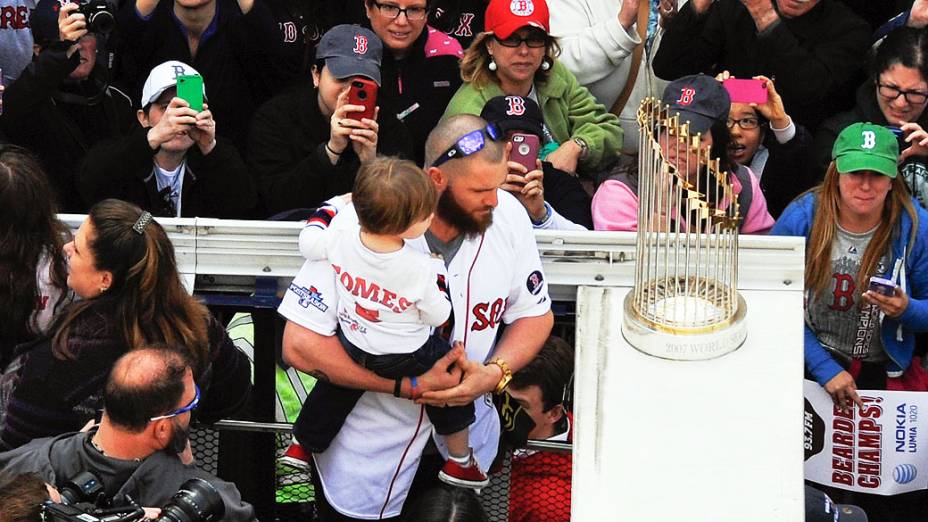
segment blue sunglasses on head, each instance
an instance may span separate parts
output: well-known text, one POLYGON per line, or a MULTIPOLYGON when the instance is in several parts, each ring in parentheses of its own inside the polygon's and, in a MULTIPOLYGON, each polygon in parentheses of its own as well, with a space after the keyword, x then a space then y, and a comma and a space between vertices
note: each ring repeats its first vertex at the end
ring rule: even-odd
POLYGON ((489 124, 483 129, 479 129, 469 132, 458 139, 454 145, 447 150, 432 163, 431 167, 437 167, 452 159, 466 157, 476 153, 483 149, 486 145, 486 137, 493 141, 502 141, 504 137, 499 129, 493 124, 489 124))

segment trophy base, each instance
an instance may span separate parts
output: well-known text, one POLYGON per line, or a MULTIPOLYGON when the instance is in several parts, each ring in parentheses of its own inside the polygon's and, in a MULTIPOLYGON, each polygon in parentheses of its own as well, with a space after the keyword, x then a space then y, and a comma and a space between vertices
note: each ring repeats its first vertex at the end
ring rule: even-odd
POLYGON ((747 333, 745 319, 746 303, 737 292, 737 305, 733 314, 729 314, 710 301, 698 296, 680 295, 666 296, 648 305, 647 312, 653 319, 644 318, 634 307, 635 292, 631 291, 625 297, 622 330, 623 336, 631 346, 645 354, 664 359, 687 361, 714 359, 735 351, 744 343, 747 333), (694 326, 685 326, 693 323, 692 319, 701 317, 701 324, 694 326))

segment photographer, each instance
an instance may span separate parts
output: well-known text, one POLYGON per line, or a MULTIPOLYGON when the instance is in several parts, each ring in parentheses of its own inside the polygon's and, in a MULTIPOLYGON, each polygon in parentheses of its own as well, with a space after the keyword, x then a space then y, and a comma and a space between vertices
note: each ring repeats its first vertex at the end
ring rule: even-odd
POLYGON ((148 76, 137 115, 140 125, 124 137, 99 144, 88 153, 78 176, 78 187, 84 200, 91 204, 109 198, 117 198, 134 203, 157 216, 172 217, 199 217, 248 218, 257 200, 253 183, 243 161, 233 145, 221 137, 217 139, 217 124, 208 105, 204 102, 202 111, 193 110, 187 101, 177 96, 177 76, 198 75, 195 69, 181 62, 169 61, 156 66, 148 76))
POLYGON ((104 63, 97 61, 98 51, 102 48, 103 38, 94 32, 93 24, 88 25, 85 15, 80 13, 78 4, 68 2, 62 6, 55 0, 41 0, 33 12, 30 21, 35 44, 33 61, 3 93, 3 114, 0 118, 0 127, 12 142, 30 149, 40 157, 56 192, 61 210, 65 212, 86 212, 86 207, 76 197, 74 178, 84 156, 98 140, 123 134, 132 126, 132 102, 126 95, 108 84, 104 63))
POLYGON ((0 455, 0 471, 11 473, 38 473, 47 483, 62 486, 84 471, 92 473, 100 480, 106 498, 111 499, 114 506, 129 505, 129 498, 146 507, 163 507, 189 478, 200 478, 210 483, 219 494, 224 505, 224 522, 255 520, 253 508, 242 500, 235 486, 182 461, 184 453, 190 459, 188 438, 192 411, 198 407, 200 391, 194 382, 189 358, 183 351, 164 348, 140 348, 126 354, 118 360, 110 374, 104 393, 105 407, 100 425, 88 431, 35 440, 27 445, 0 455))

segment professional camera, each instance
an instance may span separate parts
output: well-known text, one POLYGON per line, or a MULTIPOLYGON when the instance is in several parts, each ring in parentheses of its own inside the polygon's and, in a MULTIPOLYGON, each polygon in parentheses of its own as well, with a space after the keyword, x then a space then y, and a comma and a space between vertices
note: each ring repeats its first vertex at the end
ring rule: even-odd
POLYGON ((88 503, 95 504, 99 503, 104 495, 104 486, 98 477, 91 472, 85 471, 80 473, 59 487, 59 493, 64 504, 73 505, 81 503, 88 503))
POLYGON ((86 19, 86 29, 91 33, 109 34, 115 26, 115 13, 107 0, 78 0, 79 8, 77 12, 83 14, 86 19))
MULTIPOLYGON (((107 507, 106 499, 99 494, 94 502, 88 502, 89 496, 74 492, 89 490, 85 486, 89 481, 88 476, 103 489, 98 479, 88 472, 82 472, 60 489, 62 499, 68 504, 56 504, 49 501, 43 505, 42 517, 45 522, 138 522, 144 518, 144 510, 134 503, 121 506, 107 507), (67 499, 64 492, 65 488, 69 491, 67 499)), ((161 513, 155 522, 209 522, 221 520, 225 513, 225 506, 219 494, 211 484, 202 479, 194 478, 183 483, 181 487, 161 509, 161 513)))

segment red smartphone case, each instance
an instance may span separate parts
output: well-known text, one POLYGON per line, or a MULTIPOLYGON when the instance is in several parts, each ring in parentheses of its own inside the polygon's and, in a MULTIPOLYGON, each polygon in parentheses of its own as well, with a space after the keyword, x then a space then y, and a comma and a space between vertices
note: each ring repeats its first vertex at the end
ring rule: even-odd
POLYGON ((763 104, 767 102, 768 97, 768 93, 762 80, 729 78, 723 81, 723 85, 728 92, 733 103, 752 103, 763 104))
POLYGON ((365 107, 364 111, 347 113, 348 117, 359 121, 363 118, 374 119, 378 88, 377 84, 372 80, 364 78, 355 78, 350 82, 347 104, 360 105, 365 107))

